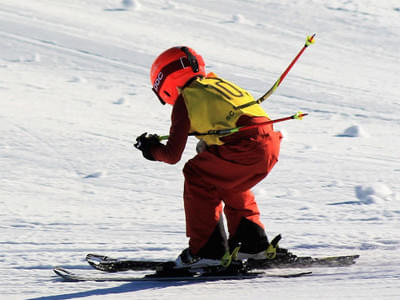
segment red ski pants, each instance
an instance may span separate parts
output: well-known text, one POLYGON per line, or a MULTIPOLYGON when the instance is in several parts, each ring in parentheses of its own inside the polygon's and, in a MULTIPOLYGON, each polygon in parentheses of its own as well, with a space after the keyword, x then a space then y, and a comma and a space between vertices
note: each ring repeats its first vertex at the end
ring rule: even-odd
POLYGON ((255 136, 251 137, 238 139, 227 137, 224 145, 211 147, 187 162, 183 170, 185 178, 184 193, 184 203, 186 219, 186 229, 191 251, 195 254, 206 244, 220 219, 223 211, 226 217, 229 234, 233 236, 242 218, 246 218, 264 228, 260 220, 260 213, 253 194, 250 189, 264 178, 270 171, 278 160, 281 136, 280 132, 275 132, 271 130, 265 131, 266 128, 259 128, 255 136))

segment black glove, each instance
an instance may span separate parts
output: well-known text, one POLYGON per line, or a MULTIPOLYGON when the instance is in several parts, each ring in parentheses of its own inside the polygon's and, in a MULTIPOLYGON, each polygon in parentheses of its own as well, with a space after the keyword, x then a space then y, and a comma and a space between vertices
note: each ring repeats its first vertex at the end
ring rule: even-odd
POLYGON ((155 160, 151 153, 151 148, 156 145, 161 144, 159 140, 159 136, 155 134, 153 134, 147 135, 147 132, 136 138, 136 142, 134 145, 134 147, 140 150, 145 158, 149 160, 155 161, 155 160))

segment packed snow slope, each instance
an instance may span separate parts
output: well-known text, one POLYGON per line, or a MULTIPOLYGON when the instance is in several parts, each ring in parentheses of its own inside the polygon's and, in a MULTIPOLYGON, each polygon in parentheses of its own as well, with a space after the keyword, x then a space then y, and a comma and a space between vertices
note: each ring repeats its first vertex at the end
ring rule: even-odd
POLYGON ((119 299, 379 299, 400 299, 400 114, 399 66, 400 62, 400 3, 396 0, 307 0, 285 1, 238 0, 205 1, 35 0, 27 1, 1 0, 0 9, 0 299, 72 299, 76 298, 119 299), (83 258, 87 252, 102 253, 117 257, 174 259, 187 244, 182 199, 182 167, 195 153, 195 138, 190 139, 181 162, 172 166, 145 160, 131 144, 143 132, 168 134, 171 108, 160 105, 150 89, 149 72, 152 61, 160 52, 174 45, 189 45, 203 55, 208 69, 246 88, 257 98, 268 90, 304 44, 306 35, 317 33, 315 44, 308 48, 275 93, 262 105, 272 118, 286 117, 300 110, 310 114, 301 121, 289 121, 275 126, 285 134, 279 162, 269 176, 254 189, 268 234, 283 233, 282 245, 296 254, 317 256, 349 254, 361 254, 359 262, 352 267, 312 269, 314 276, 294 279, 261 279, 190 284, 186 283, 150 283, 136 284, 106 283, 65 283, 53 274, 52 267, 59 265, 72 268, 77 272, 90 271, 83 258))

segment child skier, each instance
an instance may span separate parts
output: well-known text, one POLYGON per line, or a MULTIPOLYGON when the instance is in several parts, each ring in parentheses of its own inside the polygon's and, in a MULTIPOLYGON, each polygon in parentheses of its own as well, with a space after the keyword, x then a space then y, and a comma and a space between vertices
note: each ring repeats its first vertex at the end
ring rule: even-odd
MULTIPOLYGON (((185 179, 183 196, 186 219, 186 231, 189 238, 189 247, 180 254, 177 260, 177 266, 186 266, 196 263, 219 264, 225 253, 241 244, 238 258, 266 259, 269 242, 260 218, 260 213, 253 194, 250 189, 267 176, 277 161, 280 147, 281 134, 273 130, 272 124, 261 125, 252 129, 227 135, 198 135, 197 155, 186 163, 183 169, 185 179), (223 211, 226 217, 229 235, 227 240, 222 218, 223 211)), ((187 47, 173 47, 160 54, 152 65, 150 77, 153 88, 161 103, 173 105, 169 138, 165 145, 160 142, 158 136, 145 133, 138 137, 135 145, 146 159, 174 164, 180 160, 186 144, 189 133, 206 133, 212 130, 226 129, 263 123, 269 120, 268 116, 247 91, 211 73, 206 75, 204 59, 192 49, 187 47)))

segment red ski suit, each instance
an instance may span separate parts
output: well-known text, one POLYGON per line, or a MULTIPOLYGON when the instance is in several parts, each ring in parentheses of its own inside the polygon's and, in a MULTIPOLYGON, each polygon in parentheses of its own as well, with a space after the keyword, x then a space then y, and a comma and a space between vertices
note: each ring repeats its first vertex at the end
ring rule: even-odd
MULTIPOLYGON (((240 132, 221 138, 224 144, 211 146, 188 161, 185 165, 183 171, 185 177, 184 192, 184 203, 186 219, 187 235, 190 239, 189 244, 190 249, 195 255, 206 244, 220 220, 222 212, 224 211, 230 236, 234 235, 243 217, 265 229, 260 220, 260 213, 253 194, 250 189, 264 178, 270 171, 278 160, 281 136, 280 132, 273 131, 272 124, 260 126, 256 128, 240 132)), ((190 122, 187 109, 183 97, 179 96, 172 110, 170 135, 166 145, 160 144, 150 150, 155 160, 173 164, 179 161, 184 150, 190 128, 190 122)), ((237 126, 250 125, 264 122, 269 120, 265 117, 251 117, 244 115, 237 121, 237 126)))

